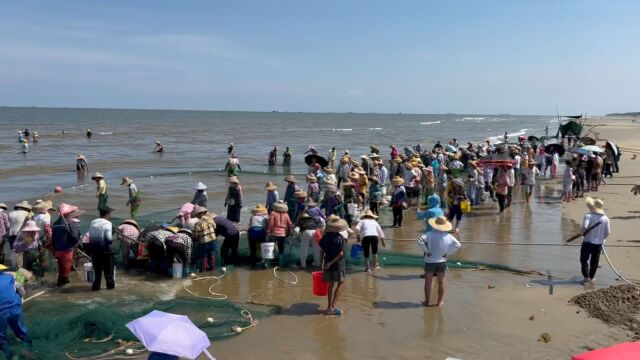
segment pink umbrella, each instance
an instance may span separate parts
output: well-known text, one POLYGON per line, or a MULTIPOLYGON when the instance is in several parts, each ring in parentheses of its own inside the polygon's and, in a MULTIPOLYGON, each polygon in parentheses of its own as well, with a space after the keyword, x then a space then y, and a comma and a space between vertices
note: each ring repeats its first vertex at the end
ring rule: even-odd
POLYGON ((140 341, 149 351, 167 354, 193 360, 203 353, 211 360, 215 360, 207 349, 211 344, 206 334, 192 323, 190 319, 186 316, 167 313, 155 310, 150 313, 125 325, 140 341))

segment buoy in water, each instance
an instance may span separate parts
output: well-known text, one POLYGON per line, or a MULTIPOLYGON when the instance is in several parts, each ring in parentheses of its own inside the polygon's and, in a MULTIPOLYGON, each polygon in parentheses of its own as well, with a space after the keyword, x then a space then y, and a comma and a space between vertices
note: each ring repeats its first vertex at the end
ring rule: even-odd
POLYGON ((63 188, 60 186, 55 186, 54 189, 54 193, 61 193, 63 192, 63 188))
POLYGON ((214 322, 214 319, 212 317, 208 317, 210 318, 207 318, 207 322, 212 323, 214 322))
POLYGON ((126 355, 132 355, 134 354, 133 349, 128 349, 125 351, 126 355))
POLYGON ((222 267, 221 270, 224 274, 227 270, 226 267, 222 267))

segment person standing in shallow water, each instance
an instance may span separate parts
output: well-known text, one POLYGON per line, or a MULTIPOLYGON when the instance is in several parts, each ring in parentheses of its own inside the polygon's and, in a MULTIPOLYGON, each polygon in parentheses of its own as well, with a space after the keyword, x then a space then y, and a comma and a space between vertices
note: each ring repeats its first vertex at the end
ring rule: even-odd
POLYGON ((227 176, 230 177, 238 176, 241 170, 240 164, 238 159, 235 153, 232 153, 226 165, 225 166, 224 170, 227 171, 227 176))
POLYGON ((160 153, 164 152, 164 149, 162 144, 158 141, 157 142, 156 140, 155 145, 153 152, 156 153, 160 153))
POLYGON ((286 148, 282 155, 283 157, 283 164, 281 164, 285 167, 287 167, 291 165, 292 153, 289 147, 286 147, 286 148))
POLYGON ((284 201, 288 208, 288 212, 290 219, 294 219, 296 210, 296 193, 301 189, 297 186, 295 177, 293 175, 289 175, 284 179, 287 183, 287 187, 285 191, 284 201))
POLYGON ((193 188, 196 191, 193 198, 191 202, 191 204, 203 207, 203 208, 207 208, 208 198, 208 196, 206 192, 207 186, 201 182, 197 182, 199 183, 193 188))
POLYGON ((128 187, 128 201, 126 202, 126 206, 130 206, 130 214, 132 219, 136 219, 142 200, 140 193, 136 186, 130 178, 124 177, 122 180, 121 185, 128 187))
POLYGON ((323 275, 323 279, 329 283, 327 295, 327 308, 323 315, 342 315, 342 312, 336 305, 339 299, 345 279, 346 266, 344 250, 348 237, 348 225, 346 221, 335 216, 331 216, 327 221, 325 232, 319 244, 322 262, 323 275))
POLYGON ((225 207, 227 207, 227 219, 235 223, 240 223, 240 216, 243 200, 243 195, 242 188, 237 177, 229 177, 229 184, 227 195, 225 199, 225 207))
POLYGON ((113 239, 112 236, 113 230, 111 220, 110 222, 112 209, 107 207, 100 210, 100 217, 92 221, 89 226, 89 241, 91 252, 91 258, 95 274, 95 278, 92 287, 92 291, 99 291, 101 287, 101 280, 103 271, 107 289, 110 290, 115 288, 114 269, 114 256, 112 248, 113 239))
POLYGON ((97 186, 97 192, 96 196, 98 199, 98 205, 97 207, 98 211, 110 209, 107 203, 109 198, 107 190, 107 184, 103 176, 100 172, 96 172, 91 179, 95 181, 97 186))
POLYGON ((407 194, 405 189, 403 185, 404 181, 401 177, 396 177, 392 179, 393 189, 390 204, 392 208, 393 216, 393 227, 401 227, 403 219, 403 211, 407 206, 407 194))
POLYGON ((274 166, 276 165, 277 157, 277 153, 278 151, 277 146, 273 146, 275 147, 270 151, 268 159, 268 166, 274 166))
POLYGON ((583 242, 581 246, 580 255, 581 270, 583 277, 582 283, 586 285, 594 282, 596 273, 603 244, 611 232, 609 219, 605 213, 604 208, 604 202, 600 199, 595 199, 587 196, 586 201, 586 205, 590 212, 584 215, 582 226, 583 242))

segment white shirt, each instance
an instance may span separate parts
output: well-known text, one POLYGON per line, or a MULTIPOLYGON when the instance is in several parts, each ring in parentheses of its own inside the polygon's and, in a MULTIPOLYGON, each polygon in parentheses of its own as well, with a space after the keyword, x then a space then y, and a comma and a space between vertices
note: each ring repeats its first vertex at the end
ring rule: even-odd
POLYGON ((534 166, 533 168, 529 168, 529 167, 525 168, 522 170, 522 174, 524 177, 524 184, 527 185, 535 185, 536 176, 540 173, 539 172, 538 168, 534 166))
POLYGON ((600 224, 588 232, 584 237, 583 242, 587 242, 598 245, 603 244, 610 233, 610 224, 609 219, 606 215, 593 213, 586 213, 583 219, 582 230, 583 232, 598 223, 600 224))
POLYGON ((356 230, 358 232, 361 239, 368 236, 376 236, 380 239, 384 239, 384 234, 378 222, 372 219, 366 218, 357 223, 356 230))
POLYGON ((436 230, 432 230, 418 238, 417 242, 421 249, 425 253, 424 260, 425 263, 438 263, 445 262, 448 260, 444 255, 452 254, 456 252, 460 249, 461 245, 455 237, 448 233, 436 230))
POLYGON ((110 246, 113 240, 112 237, 112 224, 109 220, 102 218, 96 218, 90 222, 88 233, 91 244, 99 244, 104 247, 106 246, 110 246))
POLYGON ((520 155, 515 155, 514 159, 515 161, 515 167, 516 169, 520 169, 521 165, 521 161, 522 159, 520 155))

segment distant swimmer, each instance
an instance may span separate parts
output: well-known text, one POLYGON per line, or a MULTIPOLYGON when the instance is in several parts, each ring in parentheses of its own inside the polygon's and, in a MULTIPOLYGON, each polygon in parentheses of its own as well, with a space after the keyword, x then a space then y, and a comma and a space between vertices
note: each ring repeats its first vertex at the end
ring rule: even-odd
POLYGON ((92 137, 93 133, 91 130, 92 129, 87 129, 86 132, 86 136, 89 140, 92 137))
POLYGON ((85 156, 83 154, 79 154, 76 158, 76 168, 77 172, 86 172, 89 170, 88 163, 85 156))
POLYGON ((158 141, 156 141, 155 144, 155 146, 153 150, 154 153, 162 153, 164 150, 163 145, 158 141))
POLYGON ((33 134, 33 140, 34 144, 35 142, 39 142, 40 137, 38 133, 34 131, 33 134))
POLYGON ((23 133, 24 134, 24 138, 28 140, 30 138, 30 134, 29 129, 26 129, 26 127, 23 133))
POLYGON ((226 165, 225 164, 225 169, 227 172, 228 177, 238 176, 241 170, 240 164, 238 159, 235 153, 232 153, 226 165))
POLYGON ((229 145, 227 151, 228 154, 232 154, 234 150, 234 143, 229 143, 229 145))
POLYGON ((270 151, 268 159, 268 165, 271 166, 276 166, 278 148, 276 147, 278 146, 274 146, 274 148, 270 151))
POLYGON ((29 149, 29 145, 28 147, 29 141, 27 139, 23 139, 22 145, 21 147, 22 153, 28 153, 29 149))

